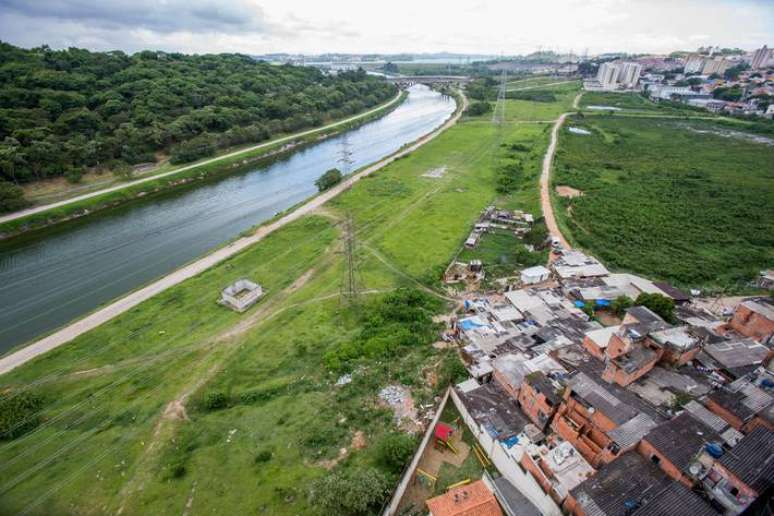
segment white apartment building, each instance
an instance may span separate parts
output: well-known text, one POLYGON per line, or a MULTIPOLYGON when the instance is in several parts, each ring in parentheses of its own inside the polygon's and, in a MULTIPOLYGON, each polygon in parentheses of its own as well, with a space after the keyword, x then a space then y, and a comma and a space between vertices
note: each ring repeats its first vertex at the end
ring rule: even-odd
POLYGON ((634 88, 638 83, 642 69, 642 67, 639 63, 629 62, 608 62, 601 64, 597 76, 597 80, 603 89, 634 88))
POLYGON ((751 65, 752 69, 760 69, 765 68, 771 63, 772 59, 772 50, 768 49, 765 44, 763 47, 755 51, 752 58, 751 65))
POLYGON ((702 69, 704 68, 705 60, 702 56, 697 55, 693 55, 688 57, 685 63, 684 68, 684 74, 697 73, 701 73, 702 69))
POLYGON ((708 75, 717 74, 722 75, 731 65, 730 61, 722 58, 715 59, 707 59, 702 70, 702 75, 708 75))

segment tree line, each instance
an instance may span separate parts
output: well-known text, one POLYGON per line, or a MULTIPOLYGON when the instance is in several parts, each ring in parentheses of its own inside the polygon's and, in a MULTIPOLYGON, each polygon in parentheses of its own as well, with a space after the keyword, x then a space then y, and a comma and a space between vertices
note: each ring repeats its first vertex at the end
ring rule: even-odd
POLYGON ((395 87, 360 70, 329 76, 312 67, 276 66, 240 54, 197 55, 144 51, 129 55, 121 51, 93 52, 82 49, 53 50, 45 46, 26 50, 0 42, 0 179, 18 184, 63 175, 76 182, 87 169, 127 170, 134 165, 156 161, 166 155, 172 163, 189 162, 215 153, 219 149, 266 140, 274 135, 319 125, 328 120, 354 114, 389 99, 395 92, 395 87))

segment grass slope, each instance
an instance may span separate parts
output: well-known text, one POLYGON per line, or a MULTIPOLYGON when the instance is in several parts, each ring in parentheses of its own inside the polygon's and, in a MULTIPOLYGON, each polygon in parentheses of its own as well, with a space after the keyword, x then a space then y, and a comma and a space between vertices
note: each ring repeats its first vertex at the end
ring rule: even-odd
POLYGON ((613 117, 588 117, 571 119, 567 125, 583 127, 593 132, 591 136, 579 136, 562 129, 553 182, 580 189, 585 195, 571 200, 555 197, 558 216, 574 242, 596 255, 614 268, 630 270, 687 286, 719 287, 739 289, 762 268, 770 266, 774 258, 774 181, 774 147, 737 136, 728 136, 727 129, 707 121, 613 117))

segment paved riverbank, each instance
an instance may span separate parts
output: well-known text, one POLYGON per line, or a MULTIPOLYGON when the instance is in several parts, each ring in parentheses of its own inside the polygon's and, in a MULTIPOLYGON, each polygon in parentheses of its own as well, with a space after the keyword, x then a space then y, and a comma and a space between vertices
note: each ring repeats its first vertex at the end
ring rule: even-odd
POLYGON ((446 122, 434 131, 420 138, 402 150, 367 167, 346 179, 341 183, 306 202, 297 209, 270 223, 259 227, 254 234, 239 239, 203 257, 79 320, 7 356, 0 359, 0 374, 7 372, 46 352, 56 348, 116 317, 161 292, 199 274, 260 241, 273 232, 315 210, 363 178, 383 168, 398 159, 412 152, 433 139, 458 121, 467 104, 467 100, 463 95, 462 104, 446 122))

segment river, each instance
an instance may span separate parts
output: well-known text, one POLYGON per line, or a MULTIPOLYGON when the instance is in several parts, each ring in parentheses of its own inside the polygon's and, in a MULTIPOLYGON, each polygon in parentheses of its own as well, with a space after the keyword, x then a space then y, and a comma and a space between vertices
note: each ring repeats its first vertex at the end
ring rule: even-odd
POLYGON ((316 193, 315 180, 331 167, 352 171, 392 153, 442 124, 455 109, 455 101, 419 84, 410 89, 408 98, 388 115, 346 133, 298 151, 271 163, 257 166, 221 179, 131 203, 123 207, 19 237, 0 243, 0 353, 48 333, 126 293, 168 273, 316 193))

